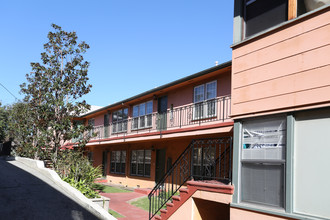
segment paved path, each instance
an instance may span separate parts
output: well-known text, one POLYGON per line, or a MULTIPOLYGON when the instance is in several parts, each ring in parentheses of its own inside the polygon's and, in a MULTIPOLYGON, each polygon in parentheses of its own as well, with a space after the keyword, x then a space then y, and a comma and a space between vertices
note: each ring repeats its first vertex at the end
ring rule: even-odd
POLYGON ((133 199, 141 198, 142 197, 146 197, 146 195, 144 194, 139 193, 135 192, 131 192, 127 193, 102 193, 100 194, 111 199, 110 200, 109 208, 115 211, 124 216, 126 217, 118 219, 123 220, 147 220, 149 216, 148 212, 130 204, 127 202, 133 199))
POLYGON ((0 159, 0 219, 8 219, 12 220, 21 219, 31 219, 64 220, 68 219, 81 220, 97 219, 94 215, 86 210, 77 203, 63 194, 61 189, 55 185, 53 181, 36 172, 29 167, 18 161, 6 161, 0 159))

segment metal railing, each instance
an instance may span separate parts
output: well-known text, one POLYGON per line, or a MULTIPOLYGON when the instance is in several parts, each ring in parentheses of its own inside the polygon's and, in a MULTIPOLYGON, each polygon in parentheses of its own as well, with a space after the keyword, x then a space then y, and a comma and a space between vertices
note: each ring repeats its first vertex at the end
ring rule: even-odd
POLYGON ((175 162, 170 170, 165 174, 161 180, 148 195, 149 201, 149 219, 151 219, 171 200, 173 196, 177 194, 179 189, 189 180, 193 179, 196 180, 218 180, 226 184, 231 183, 232 171, 232 137, 221 137, 223 138, 193 140, 175 162))
POLYGON ((95 126, 91 132, 97 134, 90 140, 96 140, 114 137, 124 137, 128 135, 158 131, 170 130, 171 129, 197 126, 218 121, 223 121, 229 119, 231 96, 224 96, 198 103, 172 108, 161 114, 159 112, 133 118, 129 118, 115 123, 111 123, 107 126, 95 126))

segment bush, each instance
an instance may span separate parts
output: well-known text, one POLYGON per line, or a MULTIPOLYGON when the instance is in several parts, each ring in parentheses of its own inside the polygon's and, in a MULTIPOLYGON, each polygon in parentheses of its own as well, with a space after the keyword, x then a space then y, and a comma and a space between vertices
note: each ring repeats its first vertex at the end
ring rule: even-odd
POLYGON ((71 185, 76 188, 83 193, 86 197, 91 198, 97 197, 98 193, 93 190, 93 184, 95 179, 101 177, 102 174, 102 170, 100 166, 94 168, 88 159, 81 151, 71 150, 62 150, 58 155, 58 160, 56 165, 55 170, 63 180, 67 182, 71 185))

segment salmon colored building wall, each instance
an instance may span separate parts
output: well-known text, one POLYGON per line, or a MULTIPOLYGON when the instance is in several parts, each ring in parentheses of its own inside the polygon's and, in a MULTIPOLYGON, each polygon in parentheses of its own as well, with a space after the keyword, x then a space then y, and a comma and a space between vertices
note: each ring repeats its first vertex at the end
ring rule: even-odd
POLYGON ((233 47, 232 87, 232 117, 239 117, 243 115, 256 114, 262 114, 268 111, 286 111, 297 110, 317 105, 330 105, 329 97, 330 91, 330 58, 329 54, 330 50, 330 12, 328 8, 292 22, 284 26, 275 32, 270 32, 233 47))
POLYGON ((171 157, 173 163, 183 151, 190 143, 191 139, 182 139, 180 140, 172 140, 152 141, 139 143, 121 144, 116 145, 116 144, 105 146, 97 146, 90 149, 94 152, 94 166, 102 165, 102 155, 103 151, 108 151, 107 176, 107 181, 117 184, 121 184, 125 186, 134 187, 149 188, 154 187, 155 175, 155 171, 156 149, 166 149, 166 158, 171 157), (143 149, 149 150, 151 149, 155 149, 151 151, 151 164, 150 177, 130 176, 130 158, 132 150, 141 150, 143 149), (110 166, 110 152, 118 150, 126 150, 126 175, 114 174, 109 172, 110 166))
MULTIPOLYGON (((133 106, 144 102, 153 101, 153 111, 155 114, 158 110, 158 103, 157 98, 167 96, 168 103, 167 108, 170 109, 172 104, 174 108, 191 104, 194 102, 193 93, 194 95, 194 87, 203 84, 216 80, 217 80, 217 97, 228 95, 230 95, 231 89, 231 74, 229 70, 228 72, 205 79, 201 80, 196 80, 183 87, 179 87, 174 89, 167 92, 160 92, 156 98, 143 98, 135 100, 128 105, 122 105, 115 107, 110 110, 110 113, 123 108, 128 108, 129 119, 133 113, 133 106)), ((106 111, 102 111, 99 115, 88 116, 87 120, 93 118, 94 118, 94 122, 95 126, 104 125, 104 114, 108 114, 106 111)), ((109 122, 112 122, 112 115, 110 114, 109 122)))
MULTIPOLYGON (((97 146, 88 146, 89 150, 93 152, 93 165, 96 166, 102 165, 102 157, 104 151, 108 151, 107 160, 107 180, 112 183, 119 184, 130 187, 151 188, 155 187, 155 174, 156 152, 157 149, 166 149, 166 160, 171 157, 172 165, 190 143, 194 138, 198 138, 193 136, 194 137, 184 137, 172 139, 152 140, 133 143, 127 143, 113 144, 105 146, 95 145, 97 146), (151 152, 151 164, 150 177, 144 177, 134 176, 130 175, 130 158, 132 150, 144 150, 142 149, 148 150, 153 149, 151 152), (110 173, 110 152, 117 150, 126 150, 126 175, 123 175, 110 173)), ((211 138, 225 136, 232 136, 232 133, 225 133, 221 134, 211 134, 203 136, 203 138, 211 138)), ((167 165, 165 161, 165 173, 167 170, 167 165)))

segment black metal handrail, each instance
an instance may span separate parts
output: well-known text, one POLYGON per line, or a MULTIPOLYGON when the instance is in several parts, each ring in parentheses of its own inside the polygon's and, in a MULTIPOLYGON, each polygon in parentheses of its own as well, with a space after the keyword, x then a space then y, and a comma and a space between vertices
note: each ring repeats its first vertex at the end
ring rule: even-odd
POLYGON ((202 139, 193 140, 175 162, 171 168, 156 185, 148 195, 149 201, 149 219, 151 219, 165 206, 167 202, 171 200, 174 195, 178 194, 178 191, 187 181, 192 179, 197 180, 218 180, 226 184, 231 183, 231 174, 232 164, 231 160, 232 156, 232 137, 220 137, 222 138, 202 139))
MULTIPOLYGON (((166 130, 188 127, 203 125, 203 124, 229 120, 231 101, 231 96, 223 96, 197 103, 171 108, 163 113, 154 113, 133 118, 129 117, 127 119, 115 122, 111 122, 107 125, 102 125, 94 126, 92 132, 96 134, 90 140, 100 140, 115 137, 120 137, 124 138, 129 135, 140 133, 147 133, 166 130)), ((72 140, 74 143, 76 140, 72 140)))

